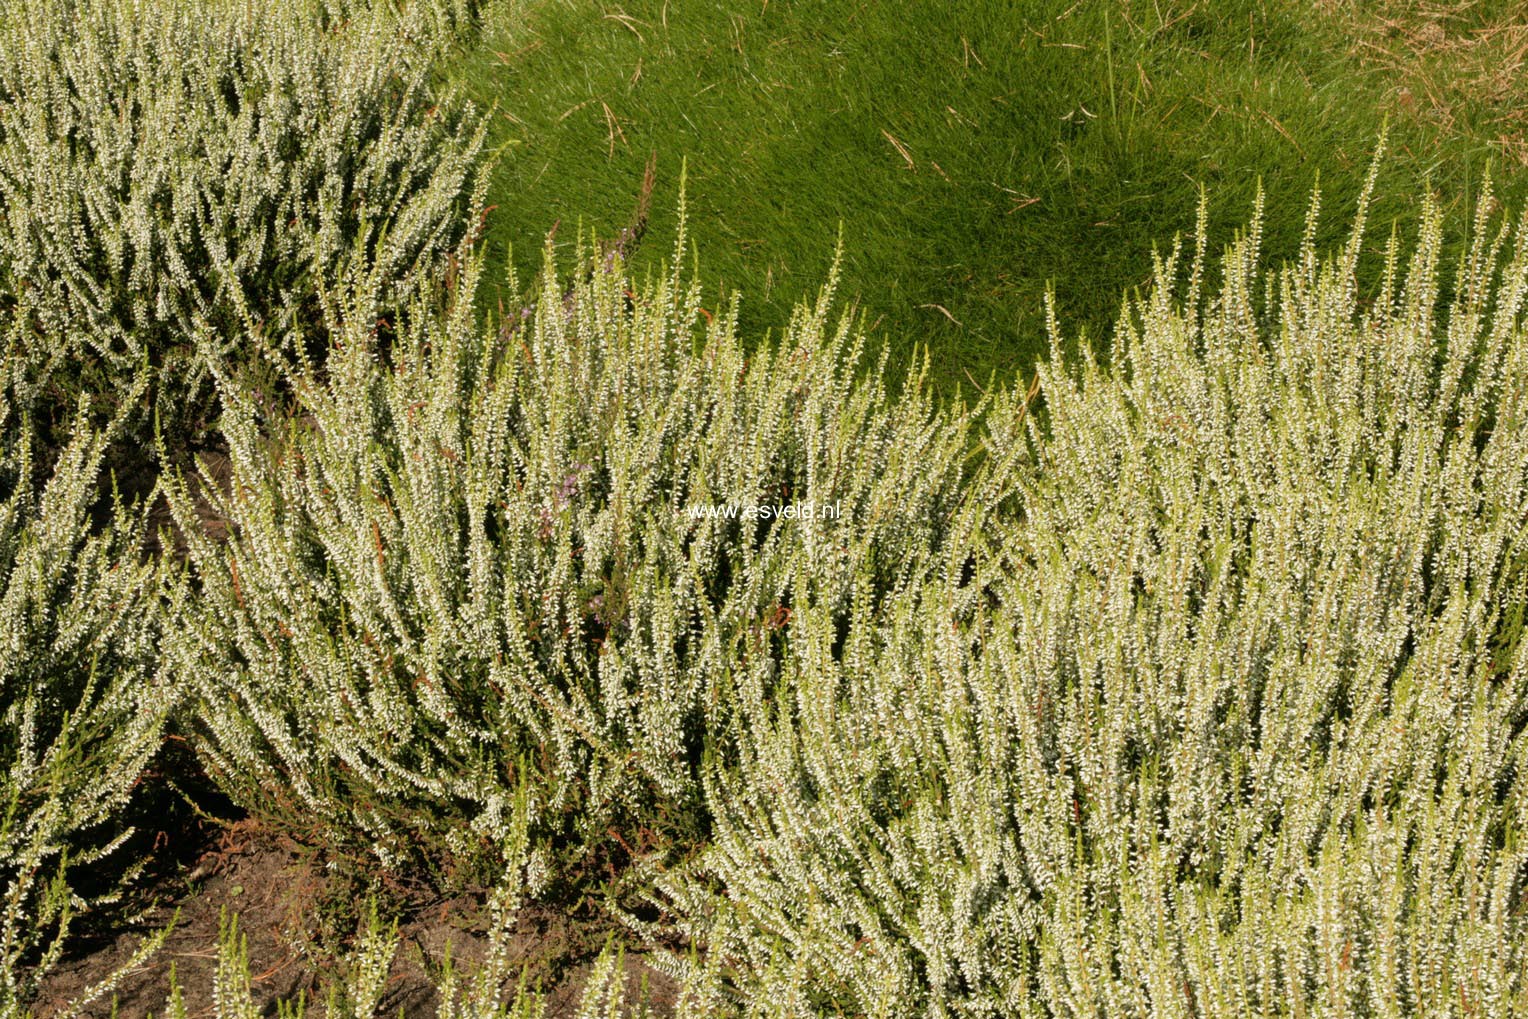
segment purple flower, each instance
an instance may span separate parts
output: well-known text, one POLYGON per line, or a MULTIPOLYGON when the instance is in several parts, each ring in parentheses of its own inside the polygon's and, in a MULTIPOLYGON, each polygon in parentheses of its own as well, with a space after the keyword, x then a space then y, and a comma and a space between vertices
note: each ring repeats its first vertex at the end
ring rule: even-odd
POLYGON ((579 487, 579 477, 582 472, 593 470, 590 465, 582 463, 575 463, 571 471, 565 478, 554 496, 553 502, 559 509, 566 505, 570 502, 573 495, 577 494, 579 487))

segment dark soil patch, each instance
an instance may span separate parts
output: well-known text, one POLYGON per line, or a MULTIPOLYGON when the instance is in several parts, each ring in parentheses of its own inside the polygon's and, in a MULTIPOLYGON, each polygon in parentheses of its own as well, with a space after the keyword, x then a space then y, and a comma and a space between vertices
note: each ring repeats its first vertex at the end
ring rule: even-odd
MULTIPOLYGON (((198 853, 179 852, 178 874, 159 876, 151 904, 133 922, 101 927, 76 945, 44 981, 33 1014, 55 1015, 127 962, 144 937, 179 917, 161 951, 123 976, 115 991, 118 1018, 127 1019, 165 1015, 172 965, 189 1016, 212 1017, 220 928, 225 916, 237 916, 239 931, 246 937, 252 990, 262 1015, 276 1015, 277 1003, 306 996, 306 1016, 322 1019, 329 983, 343 977, 335 960, 352 945, 364 892, 341 862, 263 830, 246 819, 204 836, 198 853)), ((378 1015, 428 1017, 437 1013, 436 977, 448 951, 458 974, 471 974, 483 960, 488 944, 482 894, 392 903, 399 917, 400 942, 378 1015)), ((560 911, 530 904, 520 911, 510 948, 511 972, 545 995, 548 1019, 574 1016, 605 933, 560 911)), ((659 1015, 671 1015, 678 988, 672 979, 651 967, 640 952, 626 953, 627 1001, 636 1004, 640 983, 647 983, 646 1004, 659 1015)), ((85 1019, 107 1019, 113 1014, 111 994, 84 1009, 85 1019)))
MULTIPOLYGON (((199 451, 190 456, 182 471, 196 516, 205 535, 215 541, 224 541, 227 536, 229 522, 216 509, 204 490, 207 479, 217 486, 225 499, 231 491, 232 465, 226 444, 219 440, 208 449, 199 451)), ((156 493, 147 515, 147 524, 143 540, 143 552, 145 556, 157 558, 168 552, 176 562, 185 562, 188 552, 187 539, 174 519, 168 502, 163 494, 156 493), (167 549, 164 538, 167 534, 170 539, 167 549)))

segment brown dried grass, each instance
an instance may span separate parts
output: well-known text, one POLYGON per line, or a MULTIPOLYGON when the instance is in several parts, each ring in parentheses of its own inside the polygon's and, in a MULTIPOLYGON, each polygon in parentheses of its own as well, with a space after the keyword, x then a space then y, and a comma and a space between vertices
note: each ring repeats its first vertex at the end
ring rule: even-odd
POLYGON ((1471 138, 1488 141, 1508 168, 1528 167, 1528 5, 1487 1, 1423 2, 1416 0, 1383 0, 1379 3, 1361 3, 1356 0, 1326 0, 1319 7, 1350 40, 1350 53, 1362 66, 1389 77, 1393 116, 1413 118, 1435 125, 1445 140, 1471 138))

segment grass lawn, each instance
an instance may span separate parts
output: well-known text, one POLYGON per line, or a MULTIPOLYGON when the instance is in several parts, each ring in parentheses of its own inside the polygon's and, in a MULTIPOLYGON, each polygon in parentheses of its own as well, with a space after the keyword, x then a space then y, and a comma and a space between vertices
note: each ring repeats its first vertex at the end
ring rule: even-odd
POLYGON ((768 0, 743 5, 635 0, 623 6, 564 0, 514 4, 489 22, 478 47, 450 67, 479 103, 497 103, 496 142, 512 142, 494 180, 492 241, 525 278, 538 267, 544 233, 559 220, 558 244, 572 246, 578 223, 608 236, 630 221, 650 154, 658 168, 649 243, 637 253, 638 270, 668 257, 681 164, 687 161, 693 235, 710 285, 744 292, 744 335, 780 327, 791 305, 823 279, 842 223, 847 291, 898 356, 927 343, 943 386, 1023 371, 1043 344, 1043 294, 1053 285, 1064 331, 1106 335, 1125 291, 1146 282, 1153 246, 1193 226, 1200 185, 1208 191, 1212 243, 1225 242, 1249 217, 1259 180, 1267 196, 1266 252, 1276 259, 1296 250, 1312 186, 1324 190, 1321 241, 1334 244, 1346 228, 1367 163, 1388 118, 1392 142, 1372 221, 1378 244, 1393 219, 1411 227, 1418 193, 1429 185, 1460 224, 1491 165, 1503 196, 1514 202, 1524 195, 1520 67, 1525 40, 1506 2, 1459 3, 1456 13, 1401 2, 1358 11, 1356 5, 1237 0, 1213 3, 948 0, 889 4, 768 0))

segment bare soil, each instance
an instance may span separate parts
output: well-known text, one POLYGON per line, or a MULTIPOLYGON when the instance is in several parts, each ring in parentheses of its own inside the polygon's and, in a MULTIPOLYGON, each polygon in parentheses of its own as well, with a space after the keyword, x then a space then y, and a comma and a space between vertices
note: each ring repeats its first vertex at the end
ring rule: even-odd
MULTIPOLYGON (((86 937, 46 978, 33 1012, 40 1017, 58 1014, 130 960, 142 938, 177 918, 165 945, 140 967, 126 973, 114 991, 118 1019, 164 1016, 170 992, 172 966, 189 1016, 214 1017, 213 997, 220 928, 225 916, 235 916, 246 939, 253 996, 263 1015, 276 1015, 278 1002, 305 999, 307 1016, 322 1019, 329 982, 342 978, 333 959, 352 941, 355 931, 335 932, 336 918, 359 913, 355 887, 315 852, 264 832, 251 821, 243 820, 207 838, 198 852, 181 854, 180 873, 159 877, 151 905, 137 919, 86 937)), ((452 898, 419 899, 401 904, 400 939, 379 1016, 434 1017, 438 1008, 435 978, 448 950, 458 973, 472 973, 487 948, 483 895, 465 894, 452 898)), ((531 904, 520 912, 511 946, 512 971, 545 995, 548 1019, 574 1016, 604 934, 556 910, 531 904)), ((643 1001, 656 1015, 672 1015, 677 989, 673 979, 653 968, 641 952, 626 952, 627 1002, 643 1001)), ((109 1019, 114 996, 105 994, 81 1012, 88 1019, 109 1019)))

